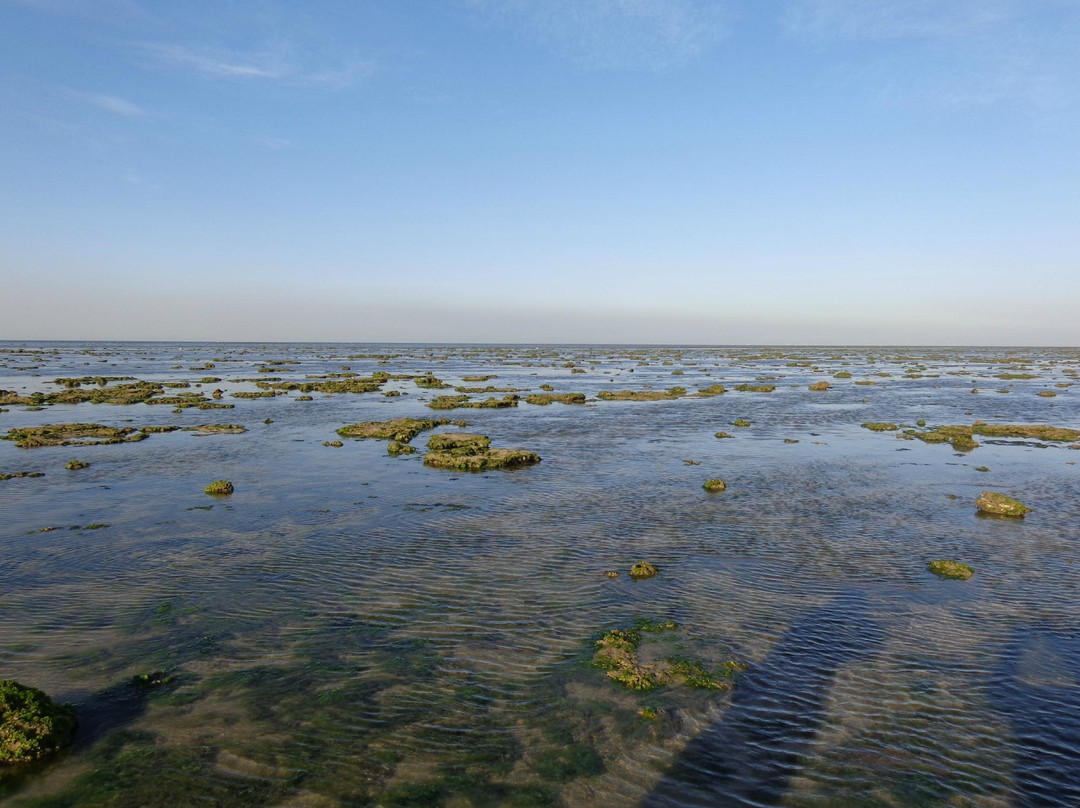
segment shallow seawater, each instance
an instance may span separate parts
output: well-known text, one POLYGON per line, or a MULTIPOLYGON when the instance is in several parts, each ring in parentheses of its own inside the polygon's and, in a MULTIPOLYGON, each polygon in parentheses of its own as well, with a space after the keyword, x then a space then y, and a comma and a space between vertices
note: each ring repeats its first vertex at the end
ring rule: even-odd
POLYGON ((114 427, 239 423, 245 434, 166 433, 112 445, 21 448, 0 440, 0 473, 39 471, 45 476, 0 480, 0 678, 13 678, 80 707, 80 728, 73 750, 32 770, 0 771, 0 800, 15 806, 648 806, 868 806, 1080 806, 1080 454, 1067 443, 981 437, 973 452, 901 438, 905 428, 985 422, 1080 428, 1080 350, 1062 349, 197 344, 0 342, 0 391, 56 393, 58 378, 113 376, 191 385, 161 394, 221 392, 222 411, 133 404, 0 405, 0 430, 80 421, 114 427), (404 417, 462 419, 497 446, 535 450, 543 462, 527 468, 470 473, 424 467, 426 438, 460 428, 446 425, 414 437, 415 455, 388 457, 385 440, 336 440, 339 426, 404 417), (675 621, 679 628, 642 640, 642 659, 678 655, 713 670, 733 659, 745 666, 726 690, 672 684, 643 692, 625 689, 592 663, 597 637, 644 621, 675 621), (262 381, 377 372, 397 375, 375 392, 236 398, 262 381), (434 411, 424 405, 454 389, 421 389, 411 377, 430 372, 451 386, 515 388, 522 399, 516 408, 434 411), (718 383, 724 396, 653 401, 596 400, 598 391, 698 389, 718 383), (1015 496, 1033 509, 1022 521, 976 516, 975 500, 985 489, 1015 496), (976 570, 969 581, 938 579, 925 566, 939 557, 961 561, 976 570), (528 405, 542 385, 588 396, 586 405, 528 405), (160 670, 175 678, 157 687, 135 688, 131 677, 160 670), (631 581, 629 567, 645 559, 660 568, 655 578, 631 581), (218 478, 233 481, 234 495, 210 498, 202 489, 218 478), (776 385, 773 393, 736 392, 739 383, 776 385), (874 433, 863 422, 893 422, 900 430, 874 433), (701 489, 714 476, 728 483, 722 494, 701 489))

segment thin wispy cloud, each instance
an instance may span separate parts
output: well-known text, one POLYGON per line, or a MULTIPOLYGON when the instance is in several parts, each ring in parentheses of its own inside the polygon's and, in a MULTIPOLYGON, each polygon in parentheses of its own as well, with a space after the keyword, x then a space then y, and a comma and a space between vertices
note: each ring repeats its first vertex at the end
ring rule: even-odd
POLYGON ((467 5, 492 23, 513 27, 553 46, 579 63, 596 68, 661 70, 681 65, 707 52, 727 35, 729 16, 726 3, 721 0, 467 0, 467 5))
POLYGON ((371 75, 374 69, 371 63, 360 60, 353 60, 333 66, 305 64, 295 57, 293 49, 281 46, 259 50, 243 51, 225 48, 152 42, 146 42, 136 45, 141 54, 160 65, 190 71, 208 78, 277 82, 335 90, 345 89, 371 75))
POLYGON ((950 37, 967 35, 987 30, 1015 17, 1024 8, 1019 0, 792 0, 783 19, 786 30, 797 37, 820 40, 839 39, 891 39, 913 37, 950 37))
POLYGON ((145 118, 149 116, 148 112, 137 104, 117 96, 104 94, 77 92, 72 91, 71 95, 74 99, 106 111, 123 117, 135 119, 145 118))
POLYGON ((5 3, 49 14, 115 22, 121 22, 145 20, 150 16, 142 6, 134 0, 1 0, 0 5, 5 3))

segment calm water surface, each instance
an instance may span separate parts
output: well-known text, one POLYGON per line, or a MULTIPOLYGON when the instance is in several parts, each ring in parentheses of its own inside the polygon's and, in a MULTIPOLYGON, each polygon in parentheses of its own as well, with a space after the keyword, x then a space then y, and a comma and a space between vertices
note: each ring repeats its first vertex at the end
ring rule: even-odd
POLYGON ((242 424, 241 435, 155 434, 136 444, 21 449, 0 440, 0 472, 41 471, 46 476, 0 481, 0 678, 15 678, 80 707, 80 731, 72 752, 20 777, 0 772, 0 800, 15 806, 675 806, 972 806, 1080 806, 1080 453, 1063 444, 991 439, 967 454, 859 427, 864 421, 914 424, 1037 423, 1080 429, 1076 382, 1080 351, 1064 349, 711 348, 100 343, 0 343, 0 389, 23 393, 60 391, 55 378, 108 375, 221 389, 230 411, 99 404, 4 407, 0 429, 84 421, 112 426, 242 424), (531 468, 470 474, 426 468, 421 433, 414 456, 388 457, 384 441, 335 441, 338 427, 361 421, 441 415, 463 420, 498 446, 533 449, 544 461, 531 468), (431 372, 448 384, 586 393, 589 404, 432 412, 424 403, 453 390, 421 390, 409 377, 386 382, 383 392, 244 399, 229 394, 259 389, 248 380, 378 371, 410 376, 431 372), (747 666, 729 691, 669 686, 646 692, 627 691, 591 664, 596 637, 643 619, 678 621, 679 629, 643 643, 642 655, 678 654, 714 667, 735 658, 747 666), (648 402, 596 401, 599 390, 697 389, 718 382, 729 389, 723 396, 648 402), (984 489, 1015 495, 1034 510, 1023 521, 977 517, 973 502, 984 489), (967 582, 936 579, 925 566, 938 557, 963 561, 976 570, 967 582), (173 674, 172 683, 143 691, 129 685, 132 676, 155 671, 173 674), (641 559, 659 566, 658 577, 632 582, 627 569, 641 559), (224 477, 237 487, 230 498, 210 498, 202 487, 224 477), (734 392, 742 382, 776 384, 772 393, 734 392), (728 482, 724 494, 707 494, 700 486, 713 476, 728 482), (92 463, 86 470, 64 470, 72 457, 92 463), (806 389, 820 379, 832 382, 826 393, 806 389))

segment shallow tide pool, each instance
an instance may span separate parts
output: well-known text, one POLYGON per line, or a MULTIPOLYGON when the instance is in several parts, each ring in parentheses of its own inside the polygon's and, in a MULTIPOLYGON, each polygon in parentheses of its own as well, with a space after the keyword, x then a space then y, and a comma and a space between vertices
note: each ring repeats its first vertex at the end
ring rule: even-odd
POLYGON ((0 769, 0 800, 13 806, 551 806, 1022 807, 1080 806, 1080 444, 1021 437, 974 436, 979 446, 967 452, 910 435, 946 425, 1042 424, 1080 430, 1080 351, 1070 349, 65 343, 0 343, 1 432, 51 424, 180 427, 132 443, 23 447, 0 440, 0 473, 42 472, 0 481, 0 679, 12 678, 78 706, 80 725, 71 751, 27 769, 0 769), (626 688, 595 663, 596 641, 611 630, 637 627, 639 663, 664 668, 674 659, 716 676, 708 688, 675 678, 646 691, 626 688), (449 432, 482 433, 497 447, 534 450, 543 461, 530 467, 472 473, 424 466, 427 438, 449 432), (155 398, 191 396, 231 410, 164 404, 60 403, 34 395, 110 388, 138 381, 162 384, 155 398), (390 456, 384 440, 338 437, 343 425, 405 417, 463 420, 417 434, 413 454, 390 456), (1033 509, 1023 520, 977 515, 975 501, 984 490, 1009 494, 1033 509), (520 397, 515 406, 435 410, 425 406, 440 396, 520 397), (382 373, 370 393, 303 390, 300 385, 371 378, 382 373), (960 560, 975 571, 967 581, 938 578, 926 568, 935 559, 960 560), (527 404, 542 386, 587 397, 584 404, 527 404), (601 392, 658 392, 686 388, 653 401, 611 400, 601 392), (243 434, 200 434, 183 426, 240 424, 243 434), (222 478, 236 486, 229 497, 208 497, 203 487, 222 478), (656 577, 632 581, 629 567, 642 560, 657 566, 656 577), (133 676, 160 673, 157 686, 136 687, 133 676), (720 494, 702 488, 711 477, 727 482, 720 494), (692 395, 719 383, 723 395, 692 395), (430 373, 447 387, 415 382, 430 373))

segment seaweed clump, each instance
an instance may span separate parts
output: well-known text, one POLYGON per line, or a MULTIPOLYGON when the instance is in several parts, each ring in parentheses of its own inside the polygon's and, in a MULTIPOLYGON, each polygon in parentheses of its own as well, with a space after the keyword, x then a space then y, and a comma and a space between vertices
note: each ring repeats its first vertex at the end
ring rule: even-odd
POLYGON ((601 391, 596 394, 599 399, 607 401, 645 401, 674 400, 686 395, 687 391, 685 388, 676 386, 663 391, 657 390, 634 391, 624 390, 615 392, 607 391, 601 391))
POLYGON ((51 755, 70 745, 73 739, 77 723, 74 706, 55 703, 44 691, 22 685, 13 679, 0 680, 0 764, 18 764, 31 762, 51 755))
POLYGON ((534 394, 530 395, 525 398, 526 403, 543 406, 556 402, 569 405, 576 404, 583 404, 587 401, 584 393, 570 393, 560 394, 546 393, 544 394, 534 394))
POLYGON ((71 423, 18 428, 10 430, 0 438, 14 441, 18 448, 30 448, 54 446, 113 444, 127 442, 136 442, 147 438, 147 431, 131 427, 115 428, 97 424, 71 423))
POLYGON ((493 397, 484 400, 470 401, 466 394, 452 396, 448 395, 438 396, 426 406, 432 409, 441 410, 447 410, 460 408, 489 409, 509 408, 518 406, 519 396, 512 394, 505 395, 501 400, 493 397))
POLYGON ((449 419, 426 419, 401 418, 383 422, 363 422, 342 427, 337 430, 339 436, 360 439, 370 438, 394 441, 400 443, 408 443, 418 434, 450 423, 449 419))
POLYGON ((652 662, 642 661, 641 648, 645 635, 677 630, 679 626, 673 621, 654 622, 642 619, 629 629, 610 629, 595 642, 594 665, 606 671, 607 677, 631 690, 648 691, 664 685, 679 684, 695 688, 722 690, 730 688, 737 673, 745 669, 745 665, 733 659, 723 662, 717 671, 709 671, 701 661, 680 656, 674 656, 652 662))
POLYGON ((541 461, 540 456, 530 450, 514 449, 490 448, 490 438, 482 435, 463 433, 449 433, 430 437, 428 441, 428 451, 424 457, 424 464, 432 467, 468 471, 483 471, 493 469, 509 469, 532 465, 541 461))
POLYGON ((974 572, 971 567, 963 563, 950 560, 936 560, 931 562, 927 565, 927 569, 931 572, 940 577, 959 580, 968 580, 973 576, 974 572))
POLYGON ((217 480, 206 486, 204 490, 206 494, 217 496, 226 496, 234 493, 234 486, 229 480, 217 480))
POLYGON ((1023 518, 1026 514, 1031 512, 1031 508, 1029 508, 1017 500, 1000 493, 985 491, 976 501, 976 506, 980 512, 992 515, 1013 518, 1023 518))

